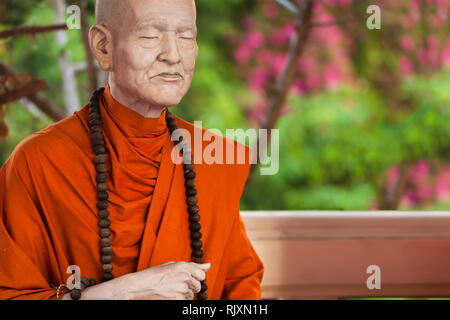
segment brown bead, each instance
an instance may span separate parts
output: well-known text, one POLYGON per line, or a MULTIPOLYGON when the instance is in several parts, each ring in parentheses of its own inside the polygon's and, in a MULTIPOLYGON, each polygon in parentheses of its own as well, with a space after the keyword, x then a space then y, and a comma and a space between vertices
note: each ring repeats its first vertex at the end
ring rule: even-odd
POLYGON ((102 132, 93 132, 91 138, 94 139, 103 139, 103 135, 102 132))
POLYGON ((186 187, 188 188, 192 188, 196 186, 196 184, 195 180, 191 180, 193 179, 189 180, 186 180, 186 187))
POLYGON ((205 292, 200 292, 199 294, 198 292, 197 299, 202 300, 207 300, 208 298, 208 294, 205 292))
POLYGON ((102 219, 107 219, 109 216, 109 211, 107 210, 100 210, 98 214, 98 216, 102 219))
POLYGON ((102 238, 100 241, 101 246, 104 247, 110 247, 112 244, 112 240, 109 238, 102 238))
POLYGON ((102 267, 104 273, 111 273, 113 269, 113 265, 109 263, 107 264, 103 264, 102 267))
POLYGON ((97 182, 100 183, 104 183, 106 182, 108 178, 107 174, 103 173, 99 173, 101 174, 97 174, 96 179, 97 182))
POLYGON ((101 262, 104 264, 110 264, 112 261, 112 256, 110 255, 103 255, 101 258, 101 262))
POLYGON ((186 170, 184 174, 186 179, 192 179, 196 178, 196 174, 195 172, 190 170, 186 170))
POLYGON ((98 119, 94 119, 89 121, 91 127, 92 126, 99 126, 101 125, 101 121, 98 119))
POLYGON ((104 154, 106 152, 106 148, 103 146, 95 146, 94 149, 94 153, 97 154, 104 154))
POLYGON ((97 104, 95 103, 91 103, 90 107, 89 108, 89 112, 90 114, 95 113, 99 113, 99 111, 98 102, 97 104))
POLYGON ((90 128, 91 133, 102 133, 102 128, 99 126, 94 126, 90 128))
POLYGON ((197 232, 201 230, 201 225, 198 223, 190 223, 190 231, 197 232))
POLYGON ((207 292, 208 287, 206 283, 203 281, 201 281, 201 291, 205 292, 206 290, 207 292))
POLYGON ((199 207, 196 205, 191 205, 193 206, 188 206, 188 212, 191 214, 197 214, 199 211, 199 207))
POLYGON ((106 209, 108 208, 109 204, 107 201, 99 201, 97 204, 97 208, 101 210, 106 209))
POLYGON ((193 240, 197 240, 201 239, 202 235, 201 232, 191 232, 190 235, 190 239, 193 240))
POLYGON ((104 255, 108 255, 112 256, 113 252, 113 248, 111 247, 104 247, 101 249, 101 253, 104 255))
POLYGON ((89 278, 85 277, 81 277, 80 281, 85 287, 89 287, 89 278))
POLYGON ((194 196, 190 197, 187 198, 187 203, 189 206, 193 206, 197 204, 198 203, 198 199, 194 196))
POLYGON ((184 164, 184 170, 187 171, 193 171, 195 167, 194 164, 184 164))
POLYGON ((101 228, 99 233, 102 238, 106 238, 109 237, 112 233, 112 231, 108 228, 101 228))
POLYGON ((81 290, 77 289, 72 289, 70 292, 70 296, 72 300, 79 300, 81 297, 81 290))
POLYGON ((97 188, 97 189, 99 192, 106 191, 108 190, 108 186, 106 182, 102 182, 104 183, 98 183, 97 188))
POLYGON ((103 276, 104 281, 108 281, 113 279, 114 277, 112 273, 104 273, 103 276))
POLYGON ((186 196, 190 197, 191 196, 196 196, 197 194, 197 190, 194 188, 189 188, 187 189, 186 190, 186 196))
POLYGON ((106 173, 107 171, 107 166, 104 164, 98 164, 96 167, 96 171, 99 173, 106 173))
POLYGON ((98 222, 98 226, 103 229, 104 228, 109 228, 111 225, 111 221, 110 221, 107 219, 102 219, 98 222))
POLYGON ((189 216, 189 221, 193 223, 198 223, 200 220, 200 215, 196 214, 193 214, 189 216))
POLYGON ((96 280, 92 278, 89 278, 89 287, 96 285, 96 280))
POLYGON ((200 249, 197 249, 193 250, 193 256, 196 258, 202 258, 203 256, 203 251, 200 249))
POLYGON ((96 112, 91 112, 93 113, 90 113, 89 117, 89 121, 98 120, 100 120, 100 114, 96 112))
POLYGON ((94 161, 95 159, 95 163, 98 164, 104 164, 106 161, 106 156, 102 154, 98 155, 96 155, 94 161))
POLYGON ((94 148, 97 147, 104 147, 105 145, 103 138, 93 138, 92 141, 92 145, 93 143, 94 148))
POLYGON ((98 199, 102 201, 104 201, 108 199, 109 198, 109 194, 108 193, 104 191, 100 191, 98 194, 98 199))
POLYGON ((198 264, 204 264, 204 259, 202 258, 194 258, 194 262, 198 264))
POLYGON ((195 241, 191 241, 191 248, 196 249, 201 249, 203 244, 201 240, 193 240, 195 241))
POLYGON ((167 118, 166 122, 168 127, 172 127, 172 128, 177 126, 176 120, 172 117, 168 117, 170 118, 167 118))

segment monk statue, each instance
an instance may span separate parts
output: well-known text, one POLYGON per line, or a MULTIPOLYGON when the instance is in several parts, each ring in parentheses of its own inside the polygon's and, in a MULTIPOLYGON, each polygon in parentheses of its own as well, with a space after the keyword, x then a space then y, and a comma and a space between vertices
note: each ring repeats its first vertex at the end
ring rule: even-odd
MULTIPOLYGON (((96 0, 96 24, 90 28, 90 46, 100 68, 108 73, 107 85, 94 92, 89 103, 71 116, 32 135, 17 146, 0 171, 0 299, 64 299, 153 300, 260 299, 263 265, 248 238, 239 209, 239 203, 251 162, 213 163, 197 161, 209 144, 195 145, 194 138, 196 130, 203 134, 209 131, 172 115, 168 108, 179 104, 191 85, 198 55, 195 0, 96 0)), ((225 148, 244 149, 251 158, 250 148, 215 133, 209 143, 218 142, 225 148)))

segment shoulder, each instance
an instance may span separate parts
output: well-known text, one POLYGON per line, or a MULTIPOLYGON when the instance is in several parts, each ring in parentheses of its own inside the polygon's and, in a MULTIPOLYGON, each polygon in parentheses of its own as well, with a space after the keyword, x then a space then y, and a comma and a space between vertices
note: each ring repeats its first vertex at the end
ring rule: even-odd
POLYGON ((31 135, 22 141, 16 146, 11 155, 8 162, 12 163, 20 171, 24 169, 30 169, 39 165, 43 161, 57 161, 61 158, 73 156, 81 151, 84 153, 89 153, 89 137, 86 124, 83 119, 87 111, 84 107, 82 110, 76 112, 72 115, 41 130, 31 135))
POLYGON ((177 123, 180 129, 184 129, 190 136, 191 146, 196 170, 207 176, 209 181, 216 181, 218 186, 227 186, 230 193, 233 193, 235 197, 239 198, 245 185, 251 165, 253 157, 253 152, 248 146, 233 139, 225 136, 218 132, 206 129, 176 117, 177 123))

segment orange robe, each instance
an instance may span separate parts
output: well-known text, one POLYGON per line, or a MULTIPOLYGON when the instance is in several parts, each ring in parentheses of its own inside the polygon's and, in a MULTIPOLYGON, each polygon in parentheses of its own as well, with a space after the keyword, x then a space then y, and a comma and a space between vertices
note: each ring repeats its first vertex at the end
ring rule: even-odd
MULTIPOLYGON (((56 285, 65 284, 70 274, 66 273, 69 265, 80 266, 82 277, 90 277, 102 282, 94 160, 88 125, 88 106, 71 116, 31 136, 19 144, 0 171, 0 299, 56 299, 56 285)), ((158 119, 145 118, 114 100, 107 87, 101 101, 101 110, 107 154, 110 212, 113 246, 113 273, 115 277, 172 261, 191 261, 191 253, 183 168, 181 164, 175 165, 171 159, 173 145, 165 123, 164 114, 158 119)), ((249 164, 234 165, 218 164, 199 164, 195 166, 205 257, 205 262, 211 262, 212 267, 207 273, 209 299, 260 299, 261 293, 260 283, 263 275, 263 265, 248 239, 239 210, 239 201, 249 169, 249 164)), ((188 130, 194 138, 194 126, 176 117, 179 127, 188 130)), ((222 139, 224 147, 231 144, 236 147, 238 143, 215 134, 215 139, 222 139)))

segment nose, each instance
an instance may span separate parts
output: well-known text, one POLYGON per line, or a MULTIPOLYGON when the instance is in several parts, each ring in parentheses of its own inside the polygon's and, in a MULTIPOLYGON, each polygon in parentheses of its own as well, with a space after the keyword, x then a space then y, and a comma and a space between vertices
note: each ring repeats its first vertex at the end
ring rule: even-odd
POLYGON ((163 35, 161 43, 161 52, 158 57, 158 60, 162 62, 166 62, 170 64, 175 64, 181 61, 181 57, 178 49, 178 45, 177 40, 175 34, 171 32, 168 32, 163 35))

